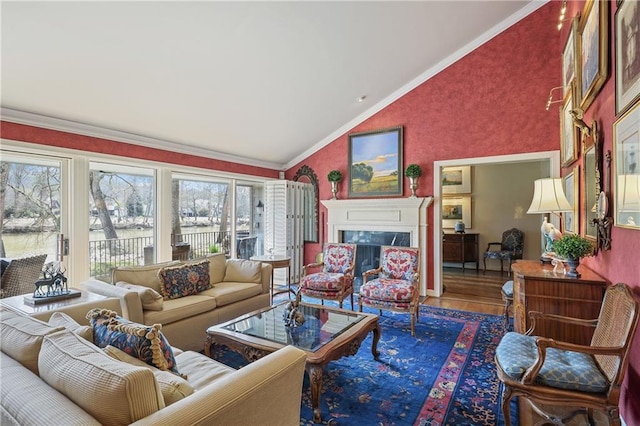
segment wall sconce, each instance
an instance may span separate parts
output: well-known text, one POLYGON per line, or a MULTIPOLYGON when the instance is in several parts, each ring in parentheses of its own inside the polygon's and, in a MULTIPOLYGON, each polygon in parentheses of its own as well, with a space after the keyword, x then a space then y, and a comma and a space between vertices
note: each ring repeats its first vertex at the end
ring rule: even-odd
POLYGON ((551 104, 558 103, 563 101, 563 99, 555 100, 554 102, 553 97, 553 93, 554 91, 559 89, 563 89, 563 86, 557 86, 559 87, 555 87, 550 90, 546 105, 545 110, 548 111, 551 105, 551 104))
POLYGON ((256 210, 258 217, 262 217, 262 215, 264 211, 264 205, 260 199, 258 203, 256 206, 256 210))
MULTIPOLYGON (((561 178, 545 178, 535 180, 534 185, 534 193, 532 202, 526 214, 542 214, 551 213, 555 214, 560 218, 559 212, 568 212, 573 211, 573 208, 565 196, 563 186, 563 182, 561 178)), ((541 232, 545 242, 545 248, 540 260, 545 263, 550 263, 555 255, 552 251, 552 247, 553 241, 562 237, 562 233, 552 224, 548 222, 545 216, 541 229, 541 232)))

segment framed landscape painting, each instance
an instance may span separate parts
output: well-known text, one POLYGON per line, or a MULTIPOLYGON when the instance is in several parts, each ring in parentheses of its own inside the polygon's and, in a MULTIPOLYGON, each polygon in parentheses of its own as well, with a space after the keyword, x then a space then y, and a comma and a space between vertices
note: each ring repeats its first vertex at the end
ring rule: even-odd
POLYGON ((443 194, 460 194, 471 193, 471 189, 470 166, 454 166, 452 167, 446 167, 442 169, 441 182, 443 194))
POLYGON ((579 103, 576 99, 575 104, 580 106, 583 111, 587 110, 604 84, 608 76, 608 30, 609 2, 605 0, 587 0, 581 19, 578 40, 579 47, 578 52, 580 59, 578 63, 580 67, 580 84, 576 86, 579 91, 579 103))
POLYGON ((402 158, 403 128, 401 126, 392 128, 368 132, 349 134, 349 160, 350 168, 348 190, 349 197, 374 197, 396 195, 402 195, 402 183, 403 179, 402 158))
POLYGON ((466 228, 468 229, 472 227, 471 216, 471 196, 462 196, 458 197, 444 197, 442 200, 442 224, 443 228, 454 228, 456 223, 460 220, 464 222, 466 228))

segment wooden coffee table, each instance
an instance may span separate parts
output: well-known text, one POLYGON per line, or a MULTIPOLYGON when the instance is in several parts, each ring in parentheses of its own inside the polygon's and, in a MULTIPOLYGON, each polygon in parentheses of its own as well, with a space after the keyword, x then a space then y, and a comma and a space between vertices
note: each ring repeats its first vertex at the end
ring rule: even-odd
POLYGON ((377 315, 312 304, 301 304, 299 310, 306 316, 303 326, 292 328, 284 327, 283 315, 287 302, 273 306, 255 311, 230 321, 208 328, 204 350, 206 355, 211 357, 211 345, 222 344, 239 353, 249 362, 256 360, 285 346, 292 345, 306 352, 307 358, 305 369, 309 375, 314 422, 321 423, 321 411, 319 405, 322 383, 323 369, 330 361, 356 354, 362 342, 370 331, 374 332, 371 351, 374 358, 378 359, 379 353, 376 347, 380 337, 380 329, 377 315))

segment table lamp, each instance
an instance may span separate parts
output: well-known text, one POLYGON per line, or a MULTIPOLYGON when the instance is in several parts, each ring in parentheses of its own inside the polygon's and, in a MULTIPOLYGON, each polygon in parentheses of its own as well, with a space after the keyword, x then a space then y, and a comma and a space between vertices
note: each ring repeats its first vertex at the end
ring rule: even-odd
MULTIPOLYGON (((535 180, 534 185, 534 193, 532 201, 527 213, 530 214, 543 214, 552 213, 560 217, 559 212, 572 212, 573 208, 567 199, 564 193, 562 178, 544 178, 535 180)), ((544 263, 550 263, 555 256, 552 250, 553 241, 562 237, 562 234, 552 223, 548 222, 546 215, 542 223, 541 232, 545 243, 541 260, 544 263)))

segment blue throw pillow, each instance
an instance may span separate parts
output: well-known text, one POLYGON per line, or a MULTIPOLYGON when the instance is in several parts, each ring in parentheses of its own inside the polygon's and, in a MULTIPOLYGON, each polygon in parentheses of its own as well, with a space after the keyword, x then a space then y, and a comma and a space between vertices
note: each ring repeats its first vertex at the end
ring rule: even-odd
POLYGON ((88 312, 87 317, 93 329, 93 343, 100 348, 104 348, 109 345, 113 346, 132 356, 142 360, 148 364, 162 370, 170 371, 185 378, 177 369, 176 361, 171 347, 161 331, 161 323, 150 326, 134 323, 121 317, 114 311, 96 308, 88 312))

